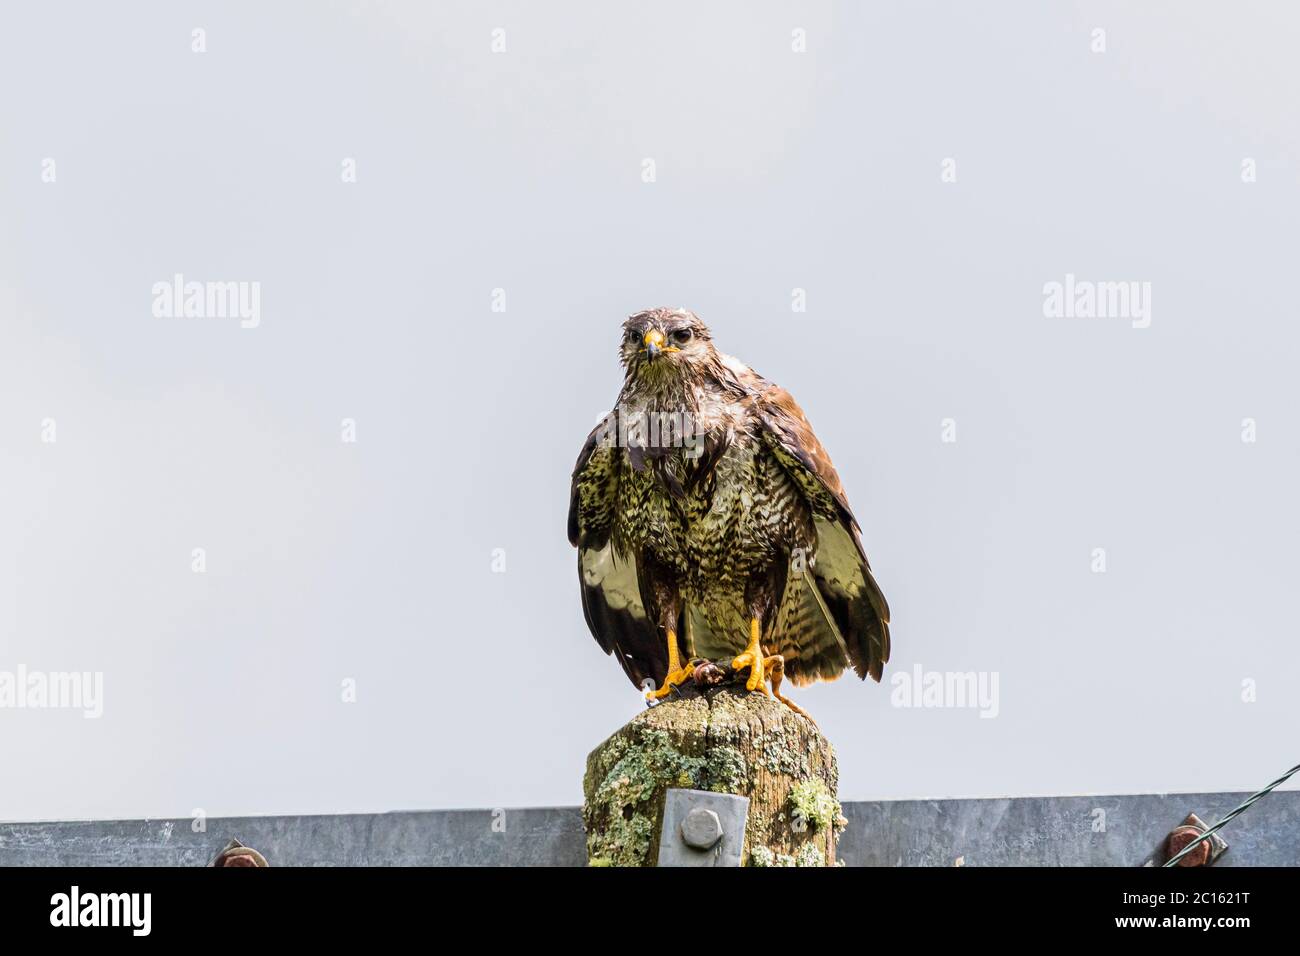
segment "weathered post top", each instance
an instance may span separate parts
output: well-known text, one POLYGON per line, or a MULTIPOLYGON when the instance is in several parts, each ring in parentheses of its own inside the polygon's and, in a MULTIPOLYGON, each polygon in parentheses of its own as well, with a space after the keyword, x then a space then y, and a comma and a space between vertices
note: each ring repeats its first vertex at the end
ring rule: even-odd
POLYGON ((748 797, 750 802, 741 861, 750 866, 822 866, 834 864, 836 831, 843 823, 837 798, 837 768, 833 749, 812 721, 762 693, 745 691, 743 683, 701 689, 689 681, 678 694, 636 716, 589 755, 584 782, 584 820, 590 866, 657 866, 665 793, 670 788, 709 790, 748 797))

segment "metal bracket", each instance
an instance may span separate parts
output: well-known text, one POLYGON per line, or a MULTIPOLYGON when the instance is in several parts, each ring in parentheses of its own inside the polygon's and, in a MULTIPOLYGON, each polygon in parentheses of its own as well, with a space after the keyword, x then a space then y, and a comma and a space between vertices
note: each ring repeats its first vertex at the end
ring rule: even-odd
POLYGON ((658 856, 658 867, 739 867, 741 860, 749 802, 748 797, 697 790, 669 789, 666 793, 658 856))

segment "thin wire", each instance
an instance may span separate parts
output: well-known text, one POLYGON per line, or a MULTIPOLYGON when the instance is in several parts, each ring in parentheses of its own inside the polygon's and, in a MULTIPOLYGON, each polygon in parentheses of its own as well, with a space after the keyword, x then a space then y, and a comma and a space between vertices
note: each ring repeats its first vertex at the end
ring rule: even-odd
POLYGON ((1166 867, 1174 865, 1201 843, 1278 786, 1300 771, 1300 765, 1297 765, 1259 791, 1253 794, 1223 817, 1220 821, 1209 828, 1174 856, 1162 865, 1166 867))

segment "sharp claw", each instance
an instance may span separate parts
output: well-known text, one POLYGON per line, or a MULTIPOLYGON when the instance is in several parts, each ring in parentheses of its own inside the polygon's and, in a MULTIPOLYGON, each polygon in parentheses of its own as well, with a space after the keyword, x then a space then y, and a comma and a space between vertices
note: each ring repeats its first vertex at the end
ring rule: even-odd
POLYGON ((693 662, 678 672, 666 675, 664 686, 656 690, 648 691, 646 695, 646 700, 656 700, 664 698, 674 691, 680 690, 680 685, 691 676, 695 668, 693 662))

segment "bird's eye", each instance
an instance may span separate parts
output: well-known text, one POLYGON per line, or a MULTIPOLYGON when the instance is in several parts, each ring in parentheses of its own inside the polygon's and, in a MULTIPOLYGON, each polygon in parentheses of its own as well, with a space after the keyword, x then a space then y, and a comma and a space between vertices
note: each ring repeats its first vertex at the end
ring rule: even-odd
POLYGON ((672 337, 673 341, 679 344, 686 344, 692 339, 692 332, 688 329, 678 329, 672 333, 672 337))

